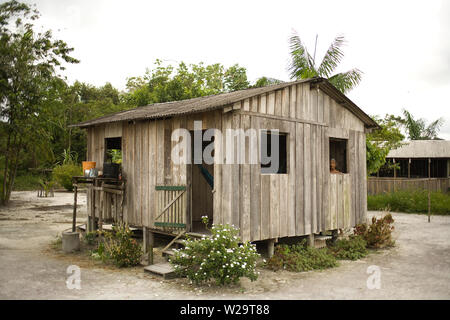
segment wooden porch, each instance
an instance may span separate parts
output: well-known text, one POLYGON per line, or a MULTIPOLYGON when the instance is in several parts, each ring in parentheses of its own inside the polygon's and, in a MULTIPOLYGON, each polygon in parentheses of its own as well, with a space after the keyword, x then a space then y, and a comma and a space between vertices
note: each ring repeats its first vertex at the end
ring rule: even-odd
POLYGON ((87 185, 87 209, 88 221, 86 231, 90 232, 103 229, 103 224, 106 223, 115 222, 114 223, 123 221, 125 187, 126 181, 121 179, 94 177, 76 176, 72 178, 74 189, 74 200, 73 223, 72 230, 75 231, 76 227, 76 216, 78 189, 81 185, 87 185))

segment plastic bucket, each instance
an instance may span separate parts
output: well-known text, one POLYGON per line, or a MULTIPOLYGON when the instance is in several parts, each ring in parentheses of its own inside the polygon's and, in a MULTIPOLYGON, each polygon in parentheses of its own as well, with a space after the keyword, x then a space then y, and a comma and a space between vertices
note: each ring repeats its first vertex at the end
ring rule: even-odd
POLYGON ((82 166, 83 174, 87 171, 85 170, 91 171, 89 170, 96 167, 96 162, 92 161, 82 161, 82 166))

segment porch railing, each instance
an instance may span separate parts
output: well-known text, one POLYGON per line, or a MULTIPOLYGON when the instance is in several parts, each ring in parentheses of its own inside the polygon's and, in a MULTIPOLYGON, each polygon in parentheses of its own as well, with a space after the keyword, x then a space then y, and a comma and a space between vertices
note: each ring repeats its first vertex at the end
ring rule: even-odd
POLYGON ((185 230, 186 228, 187 197, 186 186, 155 186, 156 194, 156 216, 154 220, 154 226, 165 231, 176 231, 185 230))

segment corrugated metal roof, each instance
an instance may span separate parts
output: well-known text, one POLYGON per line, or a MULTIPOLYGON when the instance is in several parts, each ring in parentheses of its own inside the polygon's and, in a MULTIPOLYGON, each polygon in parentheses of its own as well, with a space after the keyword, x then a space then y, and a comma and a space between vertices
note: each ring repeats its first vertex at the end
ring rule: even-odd
POLYGON ((87 121, 72 125, 72 127, 87 127, 100 124, 124 121, 151 119, 158 119, 208 111, 222 108, 242 100, 265 93, 284 88, 294 84, 309 82, 317 84, 328 94, 332 96, 345 106, 370 128, 378 128, 378 125, 365 113, 349 99, 326 80, 322 78, 312 78, 292 82, 288 82, 264 87, 248 89, 190 99, 163 103, 159 103, 124 111, 87 121))
POLYGON ((450 158, 450 140, 413 140, 404 145, 399 148, 390 151, 387 157, 390 158, 450 158))

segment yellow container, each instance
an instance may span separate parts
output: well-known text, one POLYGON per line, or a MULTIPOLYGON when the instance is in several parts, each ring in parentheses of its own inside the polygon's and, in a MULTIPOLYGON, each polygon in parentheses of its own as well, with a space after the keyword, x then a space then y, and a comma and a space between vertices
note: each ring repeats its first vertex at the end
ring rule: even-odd
POLYGON ((96 167, 96 162, 92 161, 82 161, 82 165, 83 175, 85 175, 86 170, 90 171, 89 170, 96 167))

